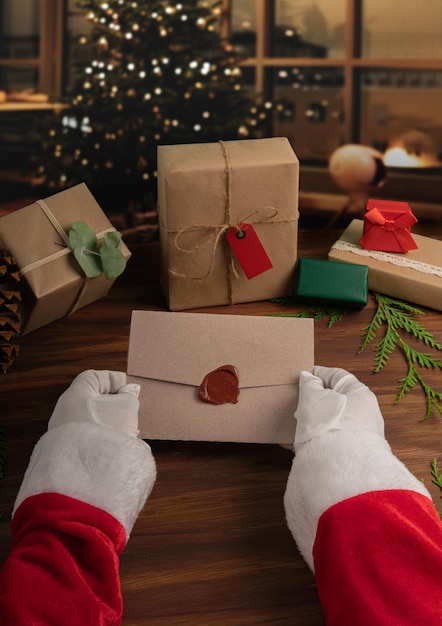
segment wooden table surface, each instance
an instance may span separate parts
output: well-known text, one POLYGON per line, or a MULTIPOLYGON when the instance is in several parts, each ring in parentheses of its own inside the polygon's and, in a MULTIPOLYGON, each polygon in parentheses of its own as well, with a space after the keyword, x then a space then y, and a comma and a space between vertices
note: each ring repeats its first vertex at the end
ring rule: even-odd
MULTIPOLYGON (((292 458, 291 452, 275 445, 163 442, 153 441, 152 446, 158 469, 158 478, 153 491, 134 528, 121 562, 121 576, 125 607, 123 625, 169 626, 256 625, 260 624, 317 626, 325 624, 313 577, 300 555, 284 521, 283 496, 292 458)), ((0 563, 6 558, 10 545, 10 518, 12 506, 34 445, 47 428, 47 421, 58 397, 78 373, 87 368, 125 370, 131 309, 166 309, 159 285, 159 252, 157 243, 132 245, 134 253, 125 274, 116 281, 109 296, 22 338, 20 353, 12 368, 0 381, 1 418, 9 444, 4 479, 0 481, 0 563)), ((442 418, 435 413, 426 421, 420 421, 427 405, 420 389, 412 390, 399 404, 395 404, 397 381, 407 373, 403 356, 394 353, 383 371, 373 374, 373 347, 360 354, 361 330, 369 323, 375 310, 372 300, 364 310, 346 314, 343 320, 328 329, 326 319, 315 322, 315 363, 349 369, 376 392, 385 418, 387 437, 395 453, 430 490, 438 510, 442 510, 439 490, 431 482, 431 461, 437 456, 442 467, 442 418)), ((324 230, 300 231, 298 255, 324 258, 340 231, 324 230)), ((205 309, 212 313, 251 314, 298 310, 268 302, 205 309)), ((442 314, 427 309, 423 324, 442 342, 442 314)), ((441 392, 442 375, 428 373, 428 380, 441 392)), ((442 240, 442 225, 434 225, 426 232, 442 240)))

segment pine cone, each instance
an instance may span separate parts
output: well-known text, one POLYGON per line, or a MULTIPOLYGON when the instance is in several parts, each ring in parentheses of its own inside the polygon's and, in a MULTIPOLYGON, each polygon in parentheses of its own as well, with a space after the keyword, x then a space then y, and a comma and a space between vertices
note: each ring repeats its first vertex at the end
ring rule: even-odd
POLYGON ((20 286, 20 276, 18 268, 15 261, 9 253, 0 247, 0 374, 5 374, 13 362, 19 351, 20 315, 20 303, 21 299, 20 286))

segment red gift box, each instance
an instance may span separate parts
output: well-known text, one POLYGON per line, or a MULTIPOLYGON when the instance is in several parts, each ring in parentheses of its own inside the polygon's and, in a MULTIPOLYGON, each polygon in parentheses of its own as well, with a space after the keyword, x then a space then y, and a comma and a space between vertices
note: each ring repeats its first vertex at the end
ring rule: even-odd
POLYGON ((418 247, 410 233, 410 227, 418 221, 411 211, 409 205, 405 202, 401 202, 370 199, 366 205, 366 212, 364 216, 364 223, 363 234, 359 242, 364 249, 405 253, 418 247))

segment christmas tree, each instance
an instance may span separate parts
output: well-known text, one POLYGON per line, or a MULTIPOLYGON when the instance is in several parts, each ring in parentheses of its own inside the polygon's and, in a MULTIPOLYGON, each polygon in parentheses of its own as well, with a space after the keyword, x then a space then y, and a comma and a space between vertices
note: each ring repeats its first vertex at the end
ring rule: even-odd
POLYGON ((87 60, 76 67, 72 88, 65 102, 66 107, 45 131, 37 177, 52 191, 85 181, 105 210, 124 207, 128 202, 144 207, 154 204, 156 185, 156 149, 159 144, 191 143, 256 137, 264 129, 270 104, 257 105, 244 88, 239 58, 228 41, 220 36, 220 3, 135 0, 77 0, 77 5, 88 10, 86 17, 90 24, 90 31, 80 37, 79 44, 85 47, 87 60))

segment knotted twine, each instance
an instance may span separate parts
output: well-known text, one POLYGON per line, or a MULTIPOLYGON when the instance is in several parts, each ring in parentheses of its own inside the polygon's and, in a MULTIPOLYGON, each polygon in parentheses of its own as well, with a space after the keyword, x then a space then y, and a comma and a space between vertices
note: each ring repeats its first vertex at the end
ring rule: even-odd
POLYGON ((276 207, 264 207, 257 209, 238 221, 233 221, 231 213, 231 179, 232 169, 229 151, 225 142, 221 140, 218 142, 221 147, 224 160, 225 185, 224 224, 219 225, 207 224, 197 224, 181 227, 175 230, 167 229, 162 222, 163 230, 169 234, 176 234, 173 241, 175 249, 189 255, 195 253, 214 239, 210 262, 207 270, 202 276, 194 276, 169 269, 168 274, 176 277, 202 281, 208 277, 214 266, 216 250, 220 244, 224 242, 226 256, 228 299, 228 304, 233 305, 233 286, 234 278, 239 278, 240 274, 238 270, 236 258, 231 247, 223 238, 231 228, 236 228, 241 233, 241 224, 280 223, 297 221, 297 217, 276 220, 272 219, 280 214, 276 207), (183 234, 202 230, 210 232, 208 236, 197 243, 189 249, 184 248, 180 245, 179 241, 183 234), (260 219, 253 219, 263 212, 268 212, 267 216, 260 219))

